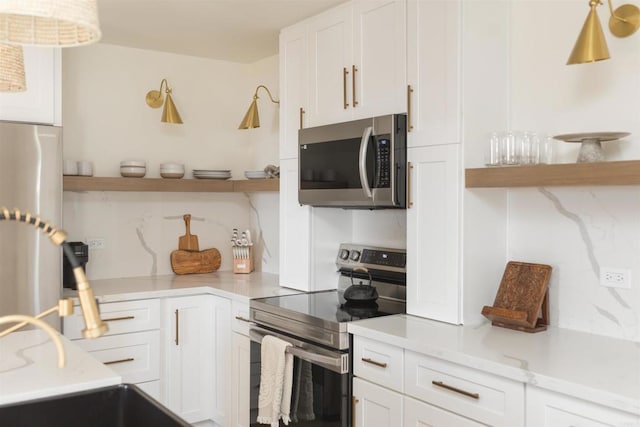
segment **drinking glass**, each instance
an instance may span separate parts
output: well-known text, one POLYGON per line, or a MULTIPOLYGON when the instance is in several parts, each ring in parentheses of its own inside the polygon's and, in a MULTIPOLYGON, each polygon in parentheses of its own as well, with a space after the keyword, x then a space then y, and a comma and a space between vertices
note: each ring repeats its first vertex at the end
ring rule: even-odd
POLYGON ((506 165, 518 165, 518 159, 516 139, 515 133, 511 131, 503 133, 501 140, 501 157, 502 159, 501 164, 506 165))
POLYGON ((486 154, 485 155, 485 166, 499 166, 502 160, 501 157, 501 140, 497 132, 492 132, 489 140, 486 154))
POLYGON ((550 135, 546 135, 540 142, 540 162, 546 164, 553 164, 556 160, 556 140, 551 137, 550 135))

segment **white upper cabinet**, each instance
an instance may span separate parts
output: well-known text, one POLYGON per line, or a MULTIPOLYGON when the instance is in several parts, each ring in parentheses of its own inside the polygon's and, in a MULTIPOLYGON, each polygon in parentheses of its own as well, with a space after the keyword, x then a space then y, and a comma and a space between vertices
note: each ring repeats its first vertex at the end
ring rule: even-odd
POLYGON ((406 112, 406 0, 362 0, 348 3, 312 18, 308 23, 309 45, 309 101, 308 126, 315 126, 386 114, 406 112))
POLYGON ((408 146, 418 146, 457 143, 461 143, 461 87, 460 78, 461 4, 460 0, 408 0, 407 26, 408 42, 408 55, 407 82, 411 90, 408 94, 409 100, 408 146))
POLYGON ((406 0, 365 0, 354 3, 353 59, 351 89, 351 103, 355 118, 363 118, 395 113, 406 113, 407 55, 407 36, 406 25, 407 15, 406 0))
POLYGON ((300 25, 283 30, 280 35, 280 98, 281 102, 280 109, 280 159, 298 158, 298 130, 305 125, 305 112, 308 106, 307 46, 308 48, 306 26, 300 25))
POLYGON ((309 23, 308 31, 309 35, 309 86, 310 102, 308 114, 309 126, 313 126, 346 121, 352 117, 351 97, 353 44, 353 31, 352 4, 348 3, 313 18, 309 23))
POLYGON ((407 313, 414 315, 455 324, 461 323, 461 265, 460 261, 461 215, 461 173, 460 146, 456 144, 443 145, 414 148, 408 149, 409 169, 409 188, 407 214, 407 313))
POLYGON ((5 92, 0 93, 0 120, 61 125, 61 53, 59 48, 50 48, 23 46, 26 83, 26 91, 13 93, 5 92))

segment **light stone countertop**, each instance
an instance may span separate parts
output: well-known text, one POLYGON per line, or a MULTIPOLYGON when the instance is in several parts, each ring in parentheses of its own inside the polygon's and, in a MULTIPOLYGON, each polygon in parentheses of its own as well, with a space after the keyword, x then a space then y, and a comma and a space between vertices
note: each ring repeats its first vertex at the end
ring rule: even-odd
POLYGON ((590 334, 573 330, 551 327, 546 331, 531 334, 493 326, 489 322, 476 326, 458 326, 407 315, 395 315, 350 322, 347 330, 355 335, 377 340, 415 352, 439 358, 532 385, 566 394, 635 414, 640 416, 640 343, 590 334))
MULTIPOLYGON (((242 302, 247 302, 251 299, 256 298, 300 293, 300 291, 279 286, 279 276, 275 274, 259 272, 253 272, 249 274, 235 274, 229 270, 204 274, 168 275, 93 280, 89 282, 98 300, 102 303, 153 298, 195 295, 200 294, 211 294, 242 302)), ((64 289, 64 297, 76 297, 76 291, 64 289)))
POLYGON ((0 405, 70 393, 121 384, 121 377, 112 370, 98 361, 88 353, 61 336, 66 355, 66 365, 63 369, 58 367, 58 359, 56 347, 48 334, 40 330, 13 332, 0 340, 0 405))

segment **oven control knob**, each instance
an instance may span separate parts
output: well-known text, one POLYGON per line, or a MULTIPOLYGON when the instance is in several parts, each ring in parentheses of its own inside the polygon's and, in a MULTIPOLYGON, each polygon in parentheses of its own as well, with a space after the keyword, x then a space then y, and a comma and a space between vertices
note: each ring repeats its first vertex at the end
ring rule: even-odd
POLYGON ((358 261, 360 257, 361 254, 360 251, 355 250, 351 252, 351 257, 350 255, 351 260, 356 261, 358 261))
POLYGON ((347 260, 349 257, 349 250, 345 249, 343 249, 340 251, 339 258, 343 260, 347 260))

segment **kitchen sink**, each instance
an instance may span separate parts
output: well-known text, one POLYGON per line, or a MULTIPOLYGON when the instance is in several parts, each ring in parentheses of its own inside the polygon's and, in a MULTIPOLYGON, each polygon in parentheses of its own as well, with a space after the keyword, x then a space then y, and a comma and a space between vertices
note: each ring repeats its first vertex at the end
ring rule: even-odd
POLYGON ((164 427, 185 427, 190 425, 150 397, 134 385, 128 384, 115 386, 6 405, 0 407, 0 425, 15 427, 139 427, 145 426, 164 427))

